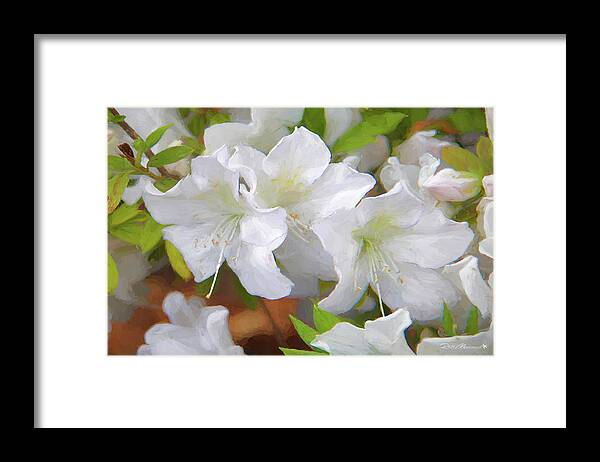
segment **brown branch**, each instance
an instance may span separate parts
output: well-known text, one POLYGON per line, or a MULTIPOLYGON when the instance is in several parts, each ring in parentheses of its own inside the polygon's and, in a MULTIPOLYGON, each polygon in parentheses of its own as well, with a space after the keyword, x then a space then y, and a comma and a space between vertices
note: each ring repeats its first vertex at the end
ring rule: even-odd
MULTIPOLYGON (((122 121, 117 123, 128 135, 132 140, 141 139, 140 135, 125 121, 122 121)), ((174 178, 172 174, 171 176, 166 169, 162 166, 157 168, 162 175, 167 177, 174 178)), ((120 116, 120 114, 114 107, 109 107, 108 109, 112 114, 116 116, 120 116)), ((150 159, 154 156, 153 150, 149 149, 145 151, 146 156, 150 159)))

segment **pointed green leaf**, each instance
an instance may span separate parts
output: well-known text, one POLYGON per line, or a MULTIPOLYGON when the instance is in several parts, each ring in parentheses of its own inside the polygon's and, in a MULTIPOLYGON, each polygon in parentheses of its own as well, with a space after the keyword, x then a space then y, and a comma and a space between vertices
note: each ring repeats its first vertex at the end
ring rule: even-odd
POLYGON ((148 167, 157 167, 162 166, 176 162, 188 156, 193 153, 194 149, 188 146, 184 145, 174 146, 166 149, 158 153, 154 156, 148 161, 148 167))
POLYGON ((113 258, 109 252, 108 257, 108 294, 112 294, 118 286, 118 269, 116 264, 113 258))
POLYGON ((451 312, 448 307, 446 302, 444 302, 443 315, 443 323, 442 325, 444 330, 447 337, 452 337, 456 335, 456 325, 453 317, 451 312))
POLYGON ((303 117, 299 125, 305 127, 309 130, 323 138, 325 132, 326 126, 325 112, 324 108, 305 108, 304 110, 303 117))
POLYGON ((338 139, 332 149, 332 153, 349 152, 354 151, 366 145, 376 141, 376 136, 387 134, 394 130, 398 125, 407 115, 400 112, 384 112, 382 113, 364 113, 362 122, 351 128, 338 139))
POLYGON ((324 352, 314 351, 302 350, 279 347, 279 348, 284 354, 285 355, 301 355, 299 356, 306 355, 328 355, 328 353, 324 352))
POLYGON ((162 230, 164 226, 156 222, 152 217, 148 217, 145 223, 140 236, 139 244, 140 250, 144 253, 150 252, 152 250, 159 244, 162 238, 162 230))
POLYGON ((164 178, 155 182, 154 181, 154 186, 162 192, 165 192, 169 190, 178 183, 178 181, 172 178, 164 178))
POLYGON ((125 115, 114 115, 111 111, 107 109, 108 118, 108 122, 110 123, 117 124, 124 121, 126 117, 125 115))
POLYGON ((129 174, 125 173, 121 173, 109 179, 108 184, 108 213, 112 213, 118 206, 124 191, 127 186, 129 179, 129 174))
POLYGON ((123 203, 109 215, 108 220, 108 224, 109 228, 115 227, 135 218, 139 218, 145 216, 145 212, 139 209, 139 203, 128 205, 123 203))
POLYGON ((146 150, 152 147, 158 143, 164 134, 169 128, 173 126, 172 123, 160 127, 155 130, 148 135, 145 142, 146 146, 146 150))
POLYGON ((117 226, 109 228, 109 234, 121 240, 130 244, 138 246, 140 241, 141 234, 143 229, 143 223, 138 222, 134 221, 128 221, 117 226))
POLYGON ((477 132, 485 132, 487 128, 484 109, 482 108, 458 108, 448 118, 452 123, 456 129, 462 133, 477 132))
POLYGON ((479 177, 483 177, 484 168, 479 158, 469 150, 454 146, 446 146, 442 148, 441 154, 442 160, 448 164, 449 166, 458 171, 469 172, 479 177))
POLYGON ((249 294, 245 288, 236 276, 234 279, 234 286, 236 291, 238 295, 242 301, 245 307, 253 310, 257 308, 259 298, 253 295, 249 294))
POLYGON ((183 280, 188 281, 193 278, 193 274, 191 273, 184 260, 183 257, 176 247, 169 241, 165 241, 165 250, 170 263, 173 269, 183 280))
POLYGON ((477 334, 479 330, 478 326, 479 318, 479 309, 475 306, 473 304, 467 320, 465 333, 468 335, 473 335, 477 334))
POLYGON ((134 166, 130 162, 124 158, 119 156, 111 155, 107 156, 108 162, 108 167, 109 177, 113 176, 120 173, 134 173, 136 170, 134 166))
POLYGON ((315 338, 318 333, 317 331, 300 320, 290 314, 289 316, 292 323, 297 332, 300 337, 309 347, 311 343, 315 338))
POLYGON ((227 114, 222 112, 214 111, 210 111, 206 113, 206 120, 209 126, 210 126, 222 123, 229 122, 231 117, 227 114))
POLYGON ((482 167, 484 175, 490 175, 493 171, 493 146, 492 142, 489 138, 485 137, 480 137, 476 147, 476 153, 480 160, 482 167))
POLYGON ((332 329, 337 323, 344 322, 354 324, 352 320, 338 316, 329 312, 319 308, 317 304, 313 304, 313 320, 316 329, 318 333, 323 333, 328 331, 332 329))
POLYGON ((134 149, 139 153, 145 152, 147 150, 145 142, 140 138, 138 138, 134 140, 133 145, 134 149))

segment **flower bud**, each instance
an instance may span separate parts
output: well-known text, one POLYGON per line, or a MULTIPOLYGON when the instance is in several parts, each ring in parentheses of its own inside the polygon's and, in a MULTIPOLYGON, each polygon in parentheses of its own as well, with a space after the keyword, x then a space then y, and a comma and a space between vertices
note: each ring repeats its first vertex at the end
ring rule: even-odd
POLYGON ((447 168, 440 171, 428 179, 423 183, 423 187, 436 199, 440 201, 461 202, 469 199, 477 195, 481 189, 481 181, 475 176, 467 172, 460 172, 450 168, 447 168))

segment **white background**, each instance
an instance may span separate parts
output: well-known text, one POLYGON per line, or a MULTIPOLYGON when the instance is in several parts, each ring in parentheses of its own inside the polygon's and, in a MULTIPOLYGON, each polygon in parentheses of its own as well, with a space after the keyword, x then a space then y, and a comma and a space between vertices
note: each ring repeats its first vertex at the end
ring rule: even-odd
POLYGON ((302 427, 566 426, 565 266, 566 262, 566 42, 564 38, 538 40, 362 39, 327 40, 175 39, 62 39, 38 36, 38 125, 39 216, 41 280, 37 322, 40 327, 39 426, 210 427, 251 426, 302 427), (495 108, 495 357, 107 357, 106 352, 106 255, 105 180, 106 106, 397 106, 483 106, 495 108))

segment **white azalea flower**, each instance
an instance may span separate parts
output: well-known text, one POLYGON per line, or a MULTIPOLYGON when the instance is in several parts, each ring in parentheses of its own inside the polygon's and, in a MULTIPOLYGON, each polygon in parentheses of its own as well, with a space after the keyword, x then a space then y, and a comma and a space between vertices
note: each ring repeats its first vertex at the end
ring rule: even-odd
POLYGON ((492 290, 488 283, 484 280, 479 269, 478 260, 475 256, 467 256, 456 263, 445 266, 441 273, 449 280, 450 280, 460 295, 459 301, 454 305, 449 305, 460 328, 464 328, 464 325, 473 305, 477 307, 481 315, 483 323, 489 324, 492 315, 493 301, 492 290))
POLYGON ((484 189, 486 193, 486 197, 482 198, 477 207, 478 215, 477 225, 479 233, 484 237, 479 244, 479 249, 480 253, 493 259, 493 208, 494 204, 493 195, 493 175, 490 175, 483 178, 484 189))
POLYGON ((238 169, 250 187, 249 191, 258 206, 266 208, 281 207, 286 211, 286 219, 289 232, 283 244, 275 250, 275 255, 295 284, 293 296, 318 295, 318 280, 336 280, 332 257, 324 250, 320 241, 311 229, 312 223, 341 209, 351 209, 374 186, 375 180, 371 175, 359 173, 343 163, 329 164, 331 155, 325 144, 317 135, 300 126, 291 134, 285 137, 266 155, 248 146, 237 146, 228 164, 231 168, 238 169))
POLYGON ((204 142, 207 153, 211 153, 225 145, 246 144, 267 153, 283 137, 290 133, 290 128, 298 124, 302 119, 304 108, 281 108, 277 109, 261 108, 251 108, 251 123, 229 122, 214 125, 207 128, 204 133, 204 142))
POLYGON ((439 159, 441 155, 441 151, 444 146, 452 145, 452 143, 435 138, 436 133, 435 129, 430 131, 421 131, 414 134, 394 149, 392 154, 398 157, 403 164, 408 164, 419 165, 419 163, 421 156, 427 153, 439 159))
POLYGON ((360 328, 346 322, 337 323, 330 331, 316 336, 311 345, 333 355, 414 355, 406 340, 405 331, 411 324, 409 313, 404 309, 399 309, 392 314, 373 320, 366 321, 364 328, 360 328))
POLYGON ((145 334, 145 344, 139 347, 137 355, 243 355, 245 351, 239 346, 234 344, 229 330, 228 323, 229 311, 222 306, 205 307, 201 299, 193 297, 187 301, 181 292, 170 292, 163 301, 163 309, 171 322, 153 325, 145 334))
POLYGON ((467 223, 458 223, 448 219, 437 209, 427 210, 424 203, 410 191, 404 182, 399 182, 388 192, 380 196, 364 198, 355 209, 339 211, 313 225, 314 232, 320 237, 326 250, 332 254, 339 281, 331 294, 319 303, 320 307, 334 313, 348 312, 355 305, 370 285, 378 296, 381 311, 384 303, 394 310, 406 306, 414 320, 429 321, 440 318, 444 301, 450 304, 457 303, 458 294, 451 283, 435 270, 462 257, 474 236, 467 223))
POLYGON ((284 240, 287 234, 286 213, 283 208, 261 208, 256 205, 251 193, 243 188, 244 194, 240 194, 240 173, 225 166, 229 157, 228 149, 223 147, 210 156, 201 156, 193 159, 191 175, 183 179, 164 194, 150 184, 144 193, 144 202, 149 212, 157 222, 168 226, 163 231, 164 238, 174 244, 181 253, 196 282, 200 282, 214 275, 213 283, 208 295, 212 294, 218 271, 225 259, 249 293, 270 299, 276 299, 289 295, 293 283, 282 275, 276 264, 272 253, 284 240))
POLYGON ((417 346, 417 355, 493 355, 493 333, 492 328, 474 335, 465 335, 443 338, 427 338, 422 340, 417 346))
POLYGON ((434 197, 439 201, 454 202, 462 202, 476 196, 481 190, 481 180, 476 176, 467 172, 460 172, 450 168, 445 168, 435 174, 429 178, 423 183, 423 187, 434 197))
POLYGON ((440 164, 440 160, 427 153, 422 155, 419 161, 419 165, 405 164, 401 163, 397 157, 390 157, 386 162, 379 174, 380 180, 386 191, 391 190, 398 182, 402 181, 410 188, 411 192, 423 201, 428 209, 438 205, 438 200, 423 186, 435 173, 440 164))

